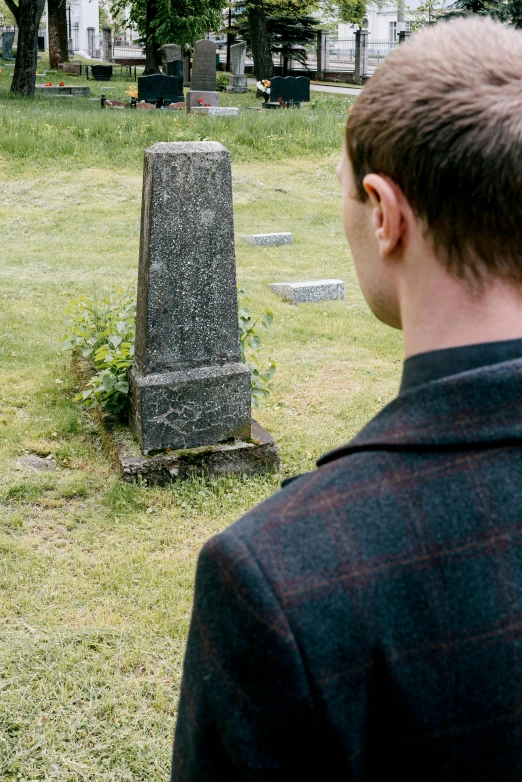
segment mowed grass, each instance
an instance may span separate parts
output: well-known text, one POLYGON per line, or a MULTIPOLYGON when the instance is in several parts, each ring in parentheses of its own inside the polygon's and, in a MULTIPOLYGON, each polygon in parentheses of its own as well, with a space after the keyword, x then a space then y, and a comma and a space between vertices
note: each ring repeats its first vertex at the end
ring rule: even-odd
MULTIPOLYGON (((183 652, 190 615, 196 557, 203 542, 276 490, 282 476, 197 481, 161 488, 122 485, 113 475, 89 417, 72 401, 76 386, 58 342, 66 324, 65 308, 70 297, 136 283, 143 149, 154 141, 209 138, 223 142, 232 152, 236 233, 292 230, 294 245, 262 249, 237 242, 238 282, 247 289, 256 313, 268 306, 274 311, 274 323, 264 342, 263 353, 277 362, 273 396, 256 416, 278 440, 286 475, 312 469, 317 456, 349 439, 397 392, 401 359, 400 335, 376 323, 362 299, 342 229, 340 188, 334 175, 350 99, 325 96, 300 112, 243 112, 238 120, 212 120, 162 112, 101 111, 96 103, 78 99, 28 101, 9 97, 5 66, 0 80, 0 304, 0 754, 0 780, 116 781, 168 779, 183 652), (346 282, 346 301, 291 307, 270 294, 266 285, 271 281, 337 276, 346 282), (41 476, 16 469, 17 458, 29 453, 53 457, 59 468, 41 476)), ((259 105, 251 94, 241 104, 259 105)), ((223 96, 223 102, 237 102, 237 96, 223 96)), ((119 82, 113 95, 129 86, 119 82)))

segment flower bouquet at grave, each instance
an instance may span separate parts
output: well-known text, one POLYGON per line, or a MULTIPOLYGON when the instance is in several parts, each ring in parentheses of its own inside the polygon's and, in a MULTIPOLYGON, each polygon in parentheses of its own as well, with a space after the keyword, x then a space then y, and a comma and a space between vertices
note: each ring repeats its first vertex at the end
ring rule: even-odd
POLYGON ((271 81, 266 79, 264 80, 257 81, 256 85, 258 92, 263 95, 265 101, 269 101, 271 81))
POLYGON ((125 91, 125 94, 132 98, 138 99, 138 93, 137 86, 135 85, 129 85, 129 89, 125 91))

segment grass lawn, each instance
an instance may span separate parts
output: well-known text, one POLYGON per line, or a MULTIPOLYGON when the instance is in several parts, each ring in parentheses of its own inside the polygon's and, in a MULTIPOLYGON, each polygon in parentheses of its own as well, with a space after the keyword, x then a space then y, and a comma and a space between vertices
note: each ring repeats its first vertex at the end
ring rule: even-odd
MULTIPOLYGON (((246 105, 259 105, 253 96, 222 96, 222 104, 245 108, 239 118, 214 119, 162 111, 101 111, 99 102, 82 99, 14 99, 8 94, 10 68, 2 67, 0 83, 0 575, 0 780, 167 781, 184 645, 189 621, 196 556, 203 542, 277 489, 281 476, 196 481, 157 489, 120 484, 111 472, 90 419, 72 399, 76 386, 58 342, 67 322, 64 311, 71 296, 136 284, 143 149, 158 140, 219 140, 232 151, 236 232, 293 231, 294 245, 264 249, 237 244, 238 281, 248 292, 255 312, 271 306, 275 318, 262 350, 277 362, 273 396, 256 417, 278 440, 286 474, 313 469, 315 457, 349 439, 397 392, 401 360, 400 335, 376 323, 362 299, 342 229, 340 189, 335 174, 350 97, 313 94, 312 104, 300 111, 248 112, 246 105), (337 276, 346 282, 346 301, 291 307, 268 292, 269 281, 337 276), (18 457, 30 453, 54 457, 59 469, 42 476, 15 469, 18 457)), ((116 81, 107 96, 122 97, 129 84, 116 81)), ((93 97, 100 97, 101 85, 89 81, 93 97)))

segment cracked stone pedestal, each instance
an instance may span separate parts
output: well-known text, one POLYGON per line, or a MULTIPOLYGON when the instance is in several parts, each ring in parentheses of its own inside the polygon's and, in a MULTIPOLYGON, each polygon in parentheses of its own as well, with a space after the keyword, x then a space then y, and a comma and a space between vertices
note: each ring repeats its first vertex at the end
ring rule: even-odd
MULTIPOLYGON (((250 373, 240 357, 233 223, 230 154, 221 144, 214 142, 156 143, 145 151, 137 309, 135 363, 130 373, 131 425, 144 455, 213 446, 243 444, 246 459, 264 469, 278 467, 279 457, 274 442, 270 456, 261 460, 256 455, 256 444, 266 437, 251 437, 250 373)), ((212 473, 211 463, 201 468, 212 473)))

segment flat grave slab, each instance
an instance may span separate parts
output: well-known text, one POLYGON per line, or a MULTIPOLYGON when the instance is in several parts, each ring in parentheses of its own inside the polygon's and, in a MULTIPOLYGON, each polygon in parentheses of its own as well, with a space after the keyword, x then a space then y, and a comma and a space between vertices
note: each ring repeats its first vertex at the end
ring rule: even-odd
POLYGON ((345 287, 344 282, 338 279, 322 279, 302 282, 273 283, 268 286, 271 291, 292 304, 306 303, 310 303, 328 300, 343 300, 345 295, 345 287))
POLYGON ((271 233, 263 234, 243 235, 240 237, 243 241, 249 244, 259 246, 272 246, 292 244, 293 240, 293 235, 289 232, 283 232, 281 233, 271 233))
POLYGON ((44 94, 58 96, 63 96, 67 95, 72 96, 90 96, 90 88, 83 86, 70 86, 66 85, 61 87, 59 86, 47 86, 38 84, 34 87, 39 93, 44 94))
POLYGON ((198 106, 196 107, 192 107, 190 113, 195 114, 213 116, 217 117, 222 116, 239 116, 239 108, 231 107, 222 107, 216 106, 202 107, 198 106))

